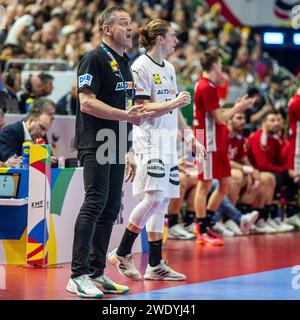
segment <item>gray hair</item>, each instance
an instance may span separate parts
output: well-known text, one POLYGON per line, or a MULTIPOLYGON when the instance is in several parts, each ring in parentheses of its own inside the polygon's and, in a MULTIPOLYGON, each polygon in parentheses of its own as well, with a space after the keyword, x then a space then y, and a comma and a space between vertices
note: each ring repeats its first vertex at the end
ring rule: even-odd
POLYGON ((46 113, 46 110, 49 105, 51 105, 55 108, 56 105, 55 104, 52 100, 47 98, 42 97, 40 98, 34 99, 34 100, 28 111, 28 115, 26 118, 27 121, 28 117, 38 118, 41 114, 46 113))
POLYGON ((105 24, 108 25, 112 24, 115 18, 115 13, 118 12, 126 12, 126 10, 120 7, 119 7, 113 6, 115 7, 111 7, 104 10, 101 14, 98 21, 99 29, 102 33, 103 27, 105 24))

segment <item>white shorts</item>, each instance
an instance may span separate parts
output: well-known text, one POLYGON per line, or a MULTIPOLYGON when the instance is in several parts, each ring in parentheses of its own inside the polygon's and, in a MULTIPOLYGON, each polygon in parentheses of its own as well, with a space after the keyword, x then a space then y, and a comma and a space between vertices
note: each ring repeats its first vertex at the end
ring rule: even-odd
POLYGON ((133 196, 136 196, 142 194, 147 191, 154 191, 159 190, 164 191, 165 197, 172 198, 179 198, 180 194, 179 185, 179 175, 178 160, 177 155, 163 156, 165 157, 148 154, 140 154, 135 156, 135 160, 137 167, 136 175, 133 184, 133 196))

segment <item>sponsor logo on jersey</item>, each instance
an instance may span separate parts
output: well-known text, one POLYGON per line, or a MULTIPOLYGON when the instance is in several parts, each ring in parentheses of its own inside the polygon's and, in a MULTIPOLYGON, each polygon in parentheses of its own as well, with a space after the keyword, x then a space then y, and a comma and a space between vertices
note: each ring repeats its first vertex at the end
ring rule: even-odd
POLYGON ((153 76, 155 84, 161 84, 162 82, 160 78, 159 74, 153 74, 153 76))
POLYGON ((163 161, 159 159, 150 159, 147 163, 147 174, 150 176, 158 178, 161 178, 165 176, 165 166, 163 161))
POLYGON ((129 89, 133 89, 134 87, 134 83, 131 81, 127 82, 119 82, 117 83, 115 91, 120 91, 129 89))
POLYGON ((170 173, 169 182, 174 185, 178 186, 180 182, 179 177, 179 170, 178 166, 175 166, 170 169, 170 173))
POLYGON ((161 89, 157 90, 157 95, 161 95, 172 94, 176 94, 176 90, 172 89, 161 89))
POLYGON ((88 73, 85 74, 81 76, 79 76, 78 80, 78 84, 79 88, 83 87, 85 84, 89 86, 90 86, 92 82, 93 76, 88 73))
POLYGON ((112 70, 115 72, 117 72, 119 70, 119 66, 117 62, 115 61, 111 61, 111 64, 110 62, 112 70))

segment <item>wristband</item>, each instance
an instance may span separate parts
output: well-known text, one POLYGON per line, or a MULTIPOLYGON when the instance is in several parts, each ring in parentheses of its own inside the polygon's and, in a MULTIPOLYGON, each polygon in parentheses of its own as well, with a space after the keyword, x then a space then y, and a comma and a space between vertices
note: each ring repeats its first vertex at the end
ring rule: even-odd
POLYGON ((250 166, 246 165, 245 164, 242 168, 243 172, 246 174, 250 174, 254 172, 254 168, 250 166))

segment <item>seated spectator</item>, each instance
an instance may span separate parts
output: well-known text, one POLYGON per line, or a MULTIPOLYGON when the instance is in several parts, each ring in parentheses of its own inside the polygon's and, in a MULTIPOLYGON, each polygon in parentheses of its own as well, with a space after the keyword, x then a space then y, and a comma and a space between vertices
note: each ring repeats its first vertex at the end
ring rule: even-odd
POLYGON ((49 94, 45 94, 47 90, 45 90, 45 80, 41 74, 37 74, 39 75, 29 75, 28 79, 25 82, 25 91, 22 95, 21 93, 20 104, 20 113, 26 113, 26 105, 27 101, 29 98, 33 99, 44 96, 48 95, 49 94))
POLYGON ((276 135, 280 128, 280 120, 275 111, 270 112, 264 117, 261 128, 250 135, 248 139, 248 155, 251 162, 258 170, 270 172, 275 176, 276 182, 276 186, 274 194, 274 204, 278 204, 282 193, 282 186, 287 187, 284 196, 286 203, 286 217, 284 221, 286 223, 294 226, 300 228, 300 220, 297 214, 299 208, 297 203, 298 199, 298 186, 290 176, 287 169, 287 164, 283 162, 282 155, 282 147, 276 135))
MULTIPOLYGON (((22 160, 21 158, 14 155, 4 162, 0 161, 0 167, 19 167, 22 160)), ((5 117, 4 113, 0 108, 0 134, 5 124, 5 120, 4 117, 5 117)))
POLYGON ((17 94, 21 89, 21 74, 19 70, 17 69, 10 69, 10 70, 3 73, 3 79, 4 89, 2 94, 4 95, 3 100, 3 105, 1 106, 4 111, 8 113, 19 113, 19 100, 17 94))
POLYGON ((0 133, 2 131, 5 124, 4 115, 4 113, 2 109, 0 109, 0 133))
MULTIPOLYGON (((219 233, 223 237, 230 237, 235 236, 246 235, 250 233, 250 230, 256 221, 260 213, 256 210, 252 210, 251 212, 243 214, 242 212, 235 207, 227 196, 225 196, 220 206, 215 213, 212 218, 213 230, 219 233), (224 216, 224 225, 221 219, 222 213, 224 216)), ((211 186, 210 195, 212 194, 214 190, 218 187, 219 183, 218 179, 214 179, 211 186)))
POLYGON ((7 36, 5 43, 9 44, 18 45, 24 45, 28 39, 27 36, 37 29, 40 29, 45 21, 45 14, 38 5, 33 5, 29 8, 28 13, 18 18, 12 26, 7 36))
POLYGON ((51 95, 51 94, 53 90, 53 83, 54 77, 52 75, 45 73, 41 73, 40 75, 39 73, 39 78, 40 78, 44 86, 43 90, 42 91, 42 96, 46 96, 51 95))
POLYGON ((71 91, 65 95, 57 102, 56 109, 56 114, 63 115, 74 115, 76 114, 76 110, 77 90, 77 85, 75 80, 72 84, 71 91))
POLYGON ((40 98, 35 100, 32 105, 27 116, 23 121, 19 121, 13 124, 8 125, 4 128, 0 134, 0 161, 4 162, 14 155, 18 156, 22 156, 22 148, 23 142, 27 141, 34 142, 38 138, 44 137, 46 133, 49 129, 52 121, 51 116, 44 112, 44 109, 49 105, 55 106, 54 102, 48 99, 44 98, 40 98))

